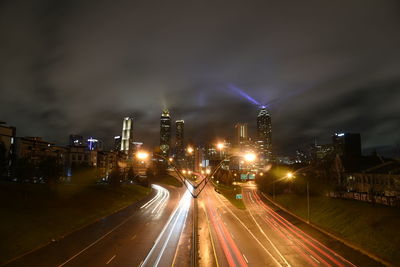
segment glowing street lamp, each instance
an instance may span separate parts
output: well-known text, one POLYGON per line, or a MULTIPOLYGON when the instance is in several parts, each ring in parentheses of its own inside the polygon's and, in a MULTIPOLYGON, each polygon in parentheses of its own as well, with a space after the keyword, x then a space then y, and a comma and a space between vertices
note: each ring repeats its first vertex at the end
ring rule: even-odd
POLYGON ((289 180, 290 179, 294 178, 294 176, 292 172, 288 172, 286 176, 289 180))
POLYGON ((140 160, 145 160, 149 157, 149 153, 144 151, 140 151, 136 153, 136 158, 140 160))
POLYGON ((210 174, 211 172, 211 170, 210 169, 206 169, 206 174, 210 174))
POLYGON ((182 173, 185 174, 186 174, 187 171, 186 170, 182 170, 182 173))
POLYGON ((187 149, 187 152, 190 154, 192 154, 194 150, 193 148, 189 146, 187 149))
POLYGON ((248 153, 244 155, 244 159, 248 162, 252 162, 256 160, 256 155, 253 153, 248 153))
POLYGON ((217 149, 220 150, 224 149, 224 144, 222 143, 218 143, 217 145, 217 149))

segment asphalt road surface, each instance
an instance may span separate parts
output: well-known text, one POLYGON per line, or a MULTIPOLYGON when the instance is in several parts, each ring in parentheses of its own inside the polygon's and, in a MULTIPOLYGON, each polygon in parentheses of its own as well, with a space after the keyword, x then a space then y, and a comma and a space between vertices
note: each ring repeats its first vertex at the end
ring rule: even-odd
POLYGON ((242 194, 247 210, 240 210, 235 207, 224 197, 213 189, 213 186, 209 184, 200 196, 199 215, 204 217, 198 220, 201 227, 200 236, 200 266, 356 266, 379 266, 379 264, 362 254, 348 247, 316 230, 302 229, 296 226, 300 222, 271 206, 258 191, 254 184, 244 184, 242 194), (336 247, 340 252, 336 251, 336 247))
POLYGON ((180 200, 188 198, 184 188, 179 188, 156 185, 152 185, 154 190, 149 197, 136 203, 129 207, 98 221, 67 236, 63 239, 39 249, 8 264, 7 266, 104 266, 156 266, 163 262, 168 262, 170 267, 176 254, 179 238, 189 206, 180 200))

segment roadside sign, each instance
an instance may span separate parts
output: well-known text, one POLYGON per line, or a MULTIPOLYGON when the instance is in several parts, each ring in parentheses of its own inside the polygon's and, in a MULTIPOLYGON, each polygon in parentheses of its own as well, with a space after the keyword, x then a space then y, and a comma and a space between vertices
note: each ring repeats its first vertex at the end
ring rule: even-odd
POLYGON ((247 174, 242 174, 240 175, 241 179, 242 180, 247 180, 247 174))
POLYGON ((255 174, 254 173, 250 173, 248 176, 249 181, 250 180, 254 180, 255 178, 255 174))
POLYGON ((236 199, 242 199, 242 194, 236 194, 236 199))

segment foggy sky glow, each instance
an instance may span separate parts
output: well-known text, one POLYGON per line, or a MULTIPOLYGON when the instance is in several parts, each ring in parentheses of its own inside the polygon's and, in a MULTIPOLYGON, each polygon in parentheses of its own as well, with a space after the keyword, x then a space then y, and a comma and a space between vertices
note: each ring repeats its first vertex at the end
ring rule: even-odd
POLYGON ((339 1, 190 1, 67 1, 38 0, 34 1, 1 1, 0 6, 0 96, 0 120, 17 127, 17 135, 40 136, 64 145, 70 132, 99 138, 106 144, 112 143, 114 135, 120 135, 123 116, 135 117, 135 139, 156 146, 159 140, 159 118, 164 107, 169 107, 173 119, 185 119, 187 139, 203 141, 232 136, 234 122, 249 122, 251 135, 255 136, 255 124, 259 106, 267 104, 272 116, 273 147, 276 152, 293 152, 297 145, 313 141, 315 136, 322 142, 327 141, 334 132, 361 132, 364 147, 386 146, 400 143, 400 6, 398 0, 376 1, 369 0, 339 1))

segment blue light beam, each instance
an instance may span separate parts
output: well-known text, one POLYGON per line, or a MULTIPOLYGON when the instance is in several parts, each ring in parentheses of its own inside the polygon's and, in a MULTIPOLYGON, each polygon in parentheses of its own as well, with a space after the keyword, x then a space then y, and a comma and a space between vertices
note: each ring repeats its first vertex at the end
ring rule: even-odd
POLYGON ((263 105, 256 100, 250 96, 242 90, 234 85, 233 84, 229 84, 228 87, 231 91, 238 94, 243 97, 249 101, 253 104, 258 106, 262 106, 263 105))

